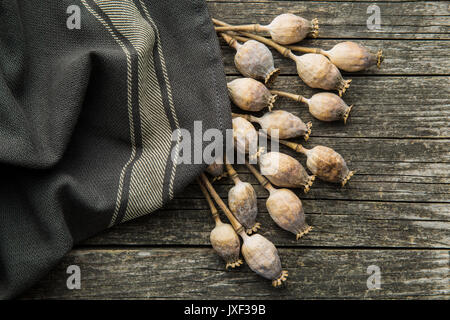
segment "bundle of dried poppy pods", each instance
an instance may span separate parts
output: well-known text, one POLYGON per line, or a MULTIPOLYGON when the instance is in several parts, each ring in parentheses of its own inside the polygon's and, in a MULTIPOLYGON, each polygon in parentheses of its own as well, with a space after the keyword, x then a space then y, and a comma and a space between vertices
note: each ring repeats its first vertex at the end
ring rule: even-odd
MULTIPOLYGON (((203 185, 207 189, 209 193, 223 211, 229 220, 236 234, 240 235, 243 241, 242 247, 240 248, 243 256, 250 269, 259 275, 267 279, 272 280, 272 285, 276 287, 281 285, 288 278, 288 272, 282 269, 280 259, 276 247, 266 238, 258 234, 248 236, 244 228, 228 208, 209 181, 205 174, 202 173, 198 182, 203 192, 203 185)), ((235 257, 236 247, 233 245, 223 247, 225 247, 221 252, 217 251, 222 257, 235 257)), ((240 262, 239 260, 235 260, 235 264, 240 262)), ((235 243, 234 237, 232 242, 235 243)), ((205 193, 205 195, 208 201, 208 198, 205 193)))
POLYGON ((208 192, 203 184, 198 179, 197 181, 201 190, 207 201, 212 215, 215 222, 215 227, 210 234, 210 241, 214 249, 220 257, 221 256, 225 261, 227 270, 229 267, 234 268, 241 265, 243 263, 240 258, 240 243, 239 238, 232 226, 229 224, 223 223, 220 218, 218 212, 208 192))
MULTIPOLYGON (((234 61, 236 68, 245 77, 232 80, 227 85, 231 101, 244 112, 265 112, 260 117, 249 114, 232 113, 233 139, 236 153, 253 160, 259 165, 259 170, 247 161, 246 166, 263 188, 269 192, 266 202, 267 211, 275 223, 282 229, 294 234, 297 240, 309 233, 313 228, 307 223, 301 199, 289 188, 300 188, 306 193, 311 189, 316 178, 345 186, 354 173, 348 167, 343 157, 333 149, 321 145, 308 149, 288 139, 303 137, 306 142, 311 132, 311 122, 304 123, 296 114, 282 110, 272 110, 278 97, 283 97, 306 104, 312 117, 324 122, 339 121, 347 122, 353 105, 348 106, 341 97, 349 87, 351 80, 345 80, 340 71, 357 72, 375 65, 379 67, 383 60, 382 51, 373 54, 360 44, 348 41, 339 43, 329 50, 291 45, 308 37, 317 38, 319 28, 317 19, 308 20, 293 14, 288 13, 277 16, 268 25, 252 24, 234 26, 213 18, 219 37, 223 38, 229 46, 236 50, 234 61), (290 92, 267 88, 274 84, 280 71, 274 64, 272 52, 268 47, 275 49, 283 56, 294 61, 299 77, 309 87, 339 92, 317 92, 309 98, 290 92), (258 145, 260 136, 271 139, 307 157, 305 168, 295 157, 273 150, 268 151, 258 145), (270 39, 254 33, 268 33, 270 39), (253 123, 257 124, 262 130, 258 133, 253 123), (293 51, 303 53, 295 56, 293 51)), ((282 269, 277 250, 269 240, 258 234, 254 234, 261 226, 257 221, 258 210, 256 192, 251 184, 242 180, 226 157, 211 164, 206 170, 214 181, 228 175, 234 184, 228 191, 228 206, 222 201, 206 175, 202 173, 198 182, 211 210, 216 226, 211 233, 210 240, 215 251, 225 260, 227 269, 241 265, 240 252, 251 269, 260 276, 272 280, 273 286, 279 286, 287 279, 288 273, 282 269), (222 222, 212 201, 211 196, 230 220, 231 225, 222 222), (238 234, 242 239, 242 246, 238 234)))

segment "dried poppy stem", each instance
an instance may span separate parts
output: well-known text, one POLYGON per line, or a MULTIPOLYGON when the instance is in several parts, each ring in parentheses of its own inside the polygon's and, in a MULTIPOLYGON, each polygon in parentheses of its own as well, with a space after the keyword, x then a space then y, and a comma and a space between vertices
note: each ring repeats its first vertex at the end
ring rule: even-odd
POLYGON ((216 224, 217 225, 223 223, 220 218, 219 213, 212 200, 211 197, 201 181, 197 178, 196 180, 209 206, 211 214, 216 224))
POLYGON ((251 184, 241 181, 237 173, 229 162, 226 159, 225 164, 226 168, 230 177, 233 181, 235 185, 229 190, 228 197, 228 205, 233 214, 246 229, 247 234, 251 234, 260 228, 260 223, 256 222, 256 217, 258 212, 257 203, 257 198, 256 193, 251 184))
POLYGON ((210 241, 214 249, 226 262, 226 270, 230 267, 233 268, 240 266, 243 262, 239 257, 240 249, 240 243, 239 238, 232 226, 222 222, 219 216, 218 211, 214 205, 208 192, 201 181, 197 177, 197 182, 202 192, 205 197, 210 208, 211 213, 215 222, 215 227, 210 234, 210 241))
POLYGON ((304 103, 308 105, 310 113, 316 118, 322 121, 334 121, 343 120, 345 124, 354 105, 349 106, 338 96, 332 93, 327 92, 323 92, 315 94, 309 99, 302 96, 286 92, 275 90, 270 91, 274 95, 286 97, 292 100, 304 103))
MULTIPOLYGON (((243 35, 249 38, 256 40, 274 48, 275 49, 281 54, 286 57, 288 57, 291 52, 291 50, 281 45, 280 45, 273 41, 264 37, 245 32, 239 32, 243 35)), ((221 21, 213 18, 212 21, 216 24, 224 26, 231 26, 221 21)), ((227 34, 228 37, 233 38, 232 36, 228 35, 227 34)), ((224 33, 221 33, 222 38, 224 33)))
POLYGON ((240 46, 242 46, 237 40, 236 38, 232 36, 227 34, 228 33, 220 33, 220 35, 230 47, 236 50, 238 50, 240 46))
POLYGON ((264 32, 268 31, 268 30, 267 26, 265 26, 258 24, 251 24, 247 25, 232 25, 220 27, 215 27, 216 32, 233 31, 240 31, 259 32, 264 32))
POLYGON ((308 99, 300 95, 295 94, 278 90, 270 90, 271 93, 279 96, 286 97, 292 100, 304 103, 308 103, 307 102, 308 99))
POLYGON ((251 269, 256 273, 264 278, 272 280, 272 285, 275 287, 280 286, 287 278, 289 273, 281 268, 281 262, 276 247, 271 242, 261 235, 257 234, 250 236, 245 232, 244 228, 234 216, 222 200, 213 187, 204 173, 200 175, 201 180, 215 201, 221 208, 238 234, 242 237, 243 241, 242 249, 241 250, 245 260, 251 269))
POLYGON ((212 22, 217 25, 222 26, 228 26, 230 25, 226 23, 219 20, 215 18, 211 18, 212 22))
POLYGON ((235 230, 238 234, 245 233, 244 227, 242 226, 238 220, 237 220, 217 193, 212 185, 204 173, 200 173, 200 178, 203 184, 206 188, 211 196, 214 200, 219 206, 225 214, 235 230))
POLYGON ((305 148, 300 144, 295 143, 290 141, 280 140, 279 141, 280 143, 286 146, 299 153, 306 155, 308 149, 305 148))
MULTIPOLYGON (((241 36, 235 32, 229 31, 228 31, 224 33, 228 35, 229 35, 236 39, 237 40, 242 42, 246 42, 250 40, 252 40, 251 39, 241 36)), ((212 18, 213 23, 220 26, 230 26, 224 22, 220 21, 216 19, 212 18)))
POLYGON ((238 114, 232 113, 232 117, 235 118, 240 117, 246 119, 247 121, 254 122, 258 123, 262 128, 266 130, 268 135, 273 135, 272 131, 275 130, 279 138, 284 139, 292 138, 302 136, 304 137, 305 141, 307 141, 311 132, 312 123, 310 121, 306 124, 297 116, 289 112, 282 110, 278 110, 266 113, 260 118, 251 115, 243 114, 238 114))
POLYGON ((283 229, 295 234, 297 240, 312 230, 312 227, 306 224, 304 212, 301 201, 290 189, 277 189, 272 186, 269 181, 250 164, 246 161, 246 166, 252 173, 263 187, 270 193, 269 197, 266 202, 266 205, 270 215, 276 224, 283 229))
POLYGON ((295 51, 305 53, 313 53, 326 55, 324 50, 323 50, 319 48, 314 48, 298 46, 287 46, 287 48, 293 51, 295 51))
POLYGON ((240 36, 237 34, 233 32, 227 32, 226 34, 230 35, 233 38, 241 42, 243 42, 243 43, 248 41, 252 39, 248 38, 245 37, 241 36, 240 36))
MULTIPOLYGON (((273 19, 271 23, 267 25, 256 24, 240 25, 241 26, 223 25, 220 27, 216 27, 216 31, 220 32, 227 31, 235 31, 264 32, 268 32, 274 41, 281 44, 290 44, 298 42, 302 40, 309 35, 312 37, 317 38, 319 30, 318 19, 316 18, 310 21, 290 13, 289 13, 279 15, 273 19)), ((213 19, 214 22, 219 20, 213 19)))

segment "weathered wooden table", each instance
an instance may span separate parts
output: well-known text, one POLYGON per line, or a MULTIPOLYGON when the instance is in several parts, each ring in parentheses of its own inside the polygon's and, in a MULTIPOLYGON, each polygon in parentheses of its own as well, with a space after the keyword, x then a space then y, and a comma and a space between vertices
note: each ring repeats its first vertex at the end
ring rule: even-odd
MULTIPOLYGON (((346 187, 342 188, 318 181, 307 195, 297 191, 303 201, 308 223, 315 227, 312 232, 297 242, 291 234, 278 228, 269 218, 265 205, 266 193, 244 167, 238 166, 242 179, 253 183, 259 197, 261 233, 276 243, 284 266, 290 273, 288 285, 281 289, 272 288, 270 283, 252 273, 247 266, 226 273, 223 263, 210 247, 209 233, 213 225, 207 205, 198 188, 194 185, 181 194, 163 209, 148 216, 114 228, 80 245, 65 257, 58 267, 22 297, 27 298, 98 298, 201 299, 268 298, 272 299, 325 298, 450 298, 449 265, 450 231, 450 132, 449 128, 450 110, 450 16, 448 2, 414 1, 377 1, 381 15, 381 30, 372 31, 367 28, 369 1, 226 1, 216 0, 208 2, 211 15, 231 23, 268 22, 279 13, 292 12, 310 19, 316 17, 320 20, 320 39, 304 41, 304 45, 328 48, 345 39, 357 41, 375 51, 382 47, 386 58, 381 68, 344 76, 353 79, 350 89, 344 96, 346 103, 355 105, 347 125, 321 123, 312 118, 304 106, 282 99, 276 104, 277 108, 296 112, 306 121, 313 121, 313 133, 306 146, 327 145, 340 152, 357 173, 346 187), (82 290, 68 290, 66 286, 66 267, 73 264, 81 266, 82 290), (379 266, 381 273, 381 290, 368 290, 366 282, 368 277, 367 268, 372 265, 379 266)), ((274 52, 276 64, 283 71, 274 87, 310 96, 314 91, 306 87, 298 77, 293 63, 274 52)), ((233 51, 223 44, 224 62, 229 80, 239 75, 233 64, 233 51)), ((231 182, 225 179, 216 184, 219 193, 225 198, 231 182)), ((304 157, 282 148, 288 153, 304 162, 304 157)))

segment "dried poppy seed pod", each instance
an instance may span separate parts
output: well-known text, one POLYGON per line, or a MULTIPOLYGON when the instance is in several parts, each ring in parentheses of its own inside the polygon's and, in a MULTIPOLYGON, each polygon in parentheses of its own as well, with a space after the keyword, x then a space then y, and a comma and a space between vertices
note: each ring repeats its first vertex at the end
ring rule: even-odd
POLYGON ((376 64, 378 68, 379 68, 383 60, 382 50, 379 50, 376 55, 369 52, 366 48, 359 44, 347 41, 348 42, 343 42, 336 45, 330 50, 326 51, 319 48, 312 48, 297 46, 288 46, 288 49, 299 52, 321 54, 329 58, 333 64, 342 70, 349 72, 355 72, 364 70, 376 64))
POLYGON ((269 32, 274 41, 281 44, 290 44, 298 42, 302 40, 309 35, 314 38, 318 37, 319 28, 318 19, 316 18, 310 21, 290 13, 287 13, 276 16, 269 25, 252 24, 246 25, 234 26, 228 25, 217 20, 213 18, 213 22, 223 27, 216 27, 216 32, 229 31, 238 31, 261 32, 269 32))
POLYGON ((317 146, 312 149, 306 150, 304 154, 307 156, 307 165, 310 170, 320 178, 326 181, 338 183, 345 185, 350 178, 353 174, 353 172, 349 170, 343 157, 332 149, 324 146, 317 146))
POLYGON ((277 189, 272 186, 267 179, 264 178, 253 166, 246 162, 246 165, 260 183, 270 194, 266 202, 266 205, 270 215, 274 222, 283 229, 295 234, 297 240, 313 229, 306 222, 302 204, 299 198, 289 189, 277 189))
POLYGON ((279 69, 275 69, 273 57, 269 49, 263 44, 254 40, 249 40, 238 48, 235 57, 235 64, 237 68, 244 76, 253 78, 263 80, 266 85, 270 85, 274 82, 280 71, 279 69))
POLYGON ((235 231, 230 224, 218 222, 215 227, 210 234, 210 241, 214 249, 217 253, 226 263, 226 269, 230 268, 234 268, 239 266, 243 264, 243 261, 239 258, 240 248, 240 241, 235 231))
POLYGON ((221 35, 230 46, 237 50, 234 60, 236 67, 242 75, 259 80, 263 80, 266 85, 270 86, 275 80, 280 72, 280 70, 275 68, 272 53, 264 44, 254 40, 249 40, 242 45, 230 36, 222 33, 221 35))
POLYGON ((243 154, 248 153, 254 154, 257 150, 258 140, 258 135, 255 128, 250 122, 245 119, 241 117, 236 117, 232 119, 233 130, 233 134, 234 144, 238 152, 243 154))
POLYGON ((233 117, 241 117, 251 122, 255 122, 259 124, 261 128, 266 130, 268 135, 273 135, 272 130, 278 130, 278 138, 283 139, 293 138, 295 137, 304 136, 305 141, 307 141, 311 132, 312 123, 310 121, 306 124, 298 117, 291 113, 283 110, 276 110, 265 114, 260 118, 249 115, 232 114, 233 117))
POLYGON ((324 53, 331 61, 335 65, 340 69, 349 72, 355 72, 364 70, 376 64, 379 68, 384 59, 382 55, 382 50, 379 50, 376 55, 371 53, 364 47, 354 42, 347 41, 336 44, 331 50, 324 51, 324 53))
POLYGON ((286 154, 278 152, 268 152, 259 156, 259 164, 261 173, 273 184, 280 187, 291 188, 303 188, 305 193, 309 191, 315 179, 314 175, 310 176, 299 162, 292 157, 286 154))
POLYGON ((211 211, 211 213, 215 221, 215 228, 211 231, 210 236, 210 241, 214 249, 219 256, 223 258, 226 263, 226 269, 230 268, 228 267, 234 268, 241 265, 244 262, 239 258, 240 248, 240 241, 238 236, 233 228, 230 224, 223 223, 220 219, 218 212, 212 201, 211 197, 199 179, 197 179, 197 183, 198 183, 207 201, 211 211))
POLYGON ((279 140, 279 142, 300 153, 302 153, 307 156, 307 166, 312 173, 322 180, 335 183, 340 183, 344 186, 355 172, 349 170, 345 161, 341 155, 329 147, 321 146, 317 146, 311 149, 307 149, 298 144, 288 141, 279 140))
POLYGON ((276 247, 268 240, 264 237, 258 234, 252 236, 248 236, 244 233, 241 234, 243 240, 242 251, 242 255, 252 271, 265 278, 271 280, 274 287, 280 286, 283 282, 287 280, 288 275, 287 271, 282 270, 281 263, 276 247))
POLYGON ((302 96, 281 91, 273 90, 271 92, 275 94, 289 98, 296 101, 302 102, 308 105, 310 113, 317 119, 324 121, 334 121, 343 120, 345 124, 354 105, 349 106, 338 96, 332 93, 327 92, 323 92, 315 94, 309 99, 302 96))
POLYGON ((229 95, 234 104, 235 104, 240 108, 247 111, 260 111, 265 108, 268 108, 270 112, 276 99, 276 95, 272 95, 268 89, 262 83, 251 78, 240 78, 232 81, 227 84, 229 95))
POLYGON ((324 56, 320 54, 309 53, 301 56, 297 56, 291 53, 290 52, 289 57, 296 62, 297 70, 299 76, 307 85, 313 88, 318 88, 326 90, 337 90, 340 97, 350 85, 351 80, 344 80, 338 68, 333 64, 324 56))
POLYGON ((308 34, 312 36, 310 37, 316 38, 319 32, 319 28, 318 19, 316 18, 311 21, 309 21, 303 18, 289 13, 278 15, 267 27, 272 39, 276 42, 282 44, 290 44, 294 43, 299 42, 305 38, 308 34))
POLYGON ((345 124, 352 109, 353 105, 349 106, 338 96, 332 93, 326 92, 322 92, 314 95, 307 101, 309 108, 310 113, 316 118, 323 121, 334 121, 343 120, 345 124))
POLYGON ((281 269, 281 263, 275 246, 268 240, 262 236, 257 234, 250 236, 246 234, 243 227, 231 212, 214 189, 214 188, 208 180, 206 176, 202 173, 200 177, 202 181, 216 202, 221 208, 229 220, 233 227, 243 240, 242 251, 244 258, 252 271, 265 278, 272 280, 272 285, 276 287, 280 285, 287 280, 288 272, 281 269))
POLYGON ((235 186, 230 189, 228 195, 228 205, 233 214, 244 227, 245 227, 248 234, 255 232, 260 228, 260 224, 256 222, 256 217, 258 212, 257 203, 257 198, 256 193, 251 184, 240 180, 237 173, 231 165, 227 161, 226 166, 230 178, 234 181, 235 186))
POLYGON ((214 180, 212 181, 219 180, 226 175, 224 171, 224 165, 223 163, 219 163, 217 160, 215 161, 207 167, 205 171, 209 174, 214 177, 214 180))

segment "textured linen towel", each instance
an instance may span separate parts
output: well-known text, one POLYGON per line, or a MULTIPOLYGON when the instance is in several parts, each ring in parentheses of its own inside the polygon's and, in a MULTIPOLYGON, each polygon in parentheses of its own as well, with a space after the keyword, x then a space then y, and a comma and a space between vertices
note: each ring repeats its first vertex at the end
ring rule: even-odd
POLYGON ((179 148, 180 141, 170 139, 175 129, 180 128, 193 132, 194 121, 202 121, 203 129, 216 128, 222 131, 231 127, 230 110, 220 49, 204 0, 69 0, 24 1, 4 0, 0 2, 0 298, 9 298, 17 296, 44 275, 77 243, 109 227, 149 213, 161 207, 198 175, 205 165, 175 164, 171 158, 171 150, 179 148), (79 22, 74 18, 79 7, 79 22))

